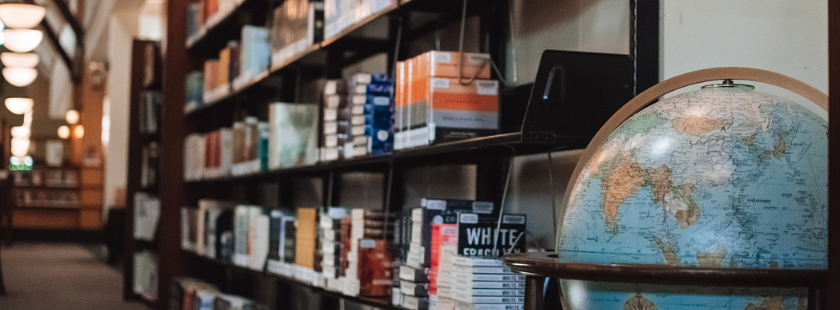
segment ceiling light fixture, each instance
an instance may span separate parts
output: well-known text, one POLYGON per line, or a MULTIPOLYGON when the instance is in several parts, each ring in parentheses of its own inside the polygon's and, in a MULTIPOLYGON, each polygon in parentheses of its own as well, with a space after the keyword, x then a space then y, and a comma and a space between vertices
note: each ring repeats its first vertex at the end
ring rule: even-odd
POLYGON ((85 131, 83 126, 81 125, 77 125, 75 128, 75 134, 76 138, 81 139, 84 137, 85 131))
POLYGON ((40 30, 26 29, 4 29, 2 31, 4 39, 4 45, 11 51, 19 53, 26 53, 31 51, 39 45, 43 38, 43 34, 40 30))
POLYGON ((5 52, 0 54, 0 62, 6 67, 30 68, 34 68, 38 64, 40 59, 38 55, 34 53, 19 53, 5 52))
POLYGON ((24 87, 30 85, 34 81, 37 76, 37 70, 33 68, 3 68, 2 73, 3 77, 11 84, 18 87, 24 87))
POLYGON ((13 3, 7 3, 5 4, 0 4, 0 19, 8 28, 32 28, 38 25, 43 19, 47 10, 43 7, 31 4, 13 3))
POLYGON ((33 104, 33 100, 29 98, 12 97, 5 99, 5 106, 10 112, 14 114, 21 115, 31 111, 33 104))

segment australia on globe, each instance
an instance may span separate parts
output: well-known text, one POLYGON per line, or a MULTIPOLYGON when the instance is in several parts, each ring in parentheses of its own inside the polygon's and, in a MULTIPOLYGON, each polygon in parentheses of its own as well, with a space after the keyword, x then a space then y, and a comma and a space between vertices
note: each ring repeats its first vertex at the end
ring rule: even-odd
MULTIPOLYGON (((755 91, 752 86, 726 82, 666 98, 643 109, 622 123, 589 158, 577 179, 571 181, 571 193, 560 219, 557 252, 560 262, 611 264, 651 264, 721 268, 758 268, 823 269, 827 268, 827 228, 828 154, 827 119, 801 105, 778 96, 755 91)), ((564 297, 573 309, 806 309, 807 289, 782 289, 621 284, 565 280, 561 284, 564 297)))

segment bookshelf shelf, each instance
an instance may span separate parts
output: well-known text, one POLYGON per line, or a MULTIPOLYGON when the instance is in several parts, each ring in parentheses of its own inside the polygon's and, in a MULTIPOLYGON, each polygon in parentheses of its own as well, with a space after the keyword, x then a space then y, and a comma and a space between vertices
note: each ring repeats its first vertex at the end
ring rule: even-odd
MULTIPOLYGON (((268 81, 290 70, 303 67, 310 68, 322 68, 326 65, 328 51, 352 51, 356 52, 342 60, 346 63, 352 63, 375 54, 388 51, 391 47, 388 41, 388 32, 380 29, 388 29, 391 18, 401 18, 413 11, 418 11, 438 13, 447 12, 460 8, 460 4, 442 4, 429 0, 411 0, 386 8, 361 20, 319 43, 313 44, 303 51, 277 64, 272 64, 269 70, 252 79, 242 87, 229 86, 227 93, 218 96, 198 107, 186 104, 184 111, 186 116, 192 118, 202 115, 207 111, 217 109, 221 106, 231 104, 245 97, 252 95, 256 89, 270 88, 268 81)), ((434 18, 426 18, 423 23, 405 30, 419 36, 442 26, 442 22, 452 23, 459 19, 453 14, 439 14, 434 18)), ((214 36, 206 34, 193 37, 194 44, 188 39, 187 49, 192 51, 199 50, 195 47, 205 41, 216 41, 214 45, 222 46, 228 40, 234 38, 235 34, 214 36)), ((245 7, 264 0, 245 0, 242 4, 232 11, 228 16, 234 15, 245 7)), ((224 27, 222 21, 216 26, 207 28, 207 33, 211 33, 215 29, 224 27)))
POLYGON ((310 175, 309 176, 319 175, 331 172, 350 171, 385 171, 391 164, 406 165, 438 159, 451 162, 474 161, 478 158, 502 155, 509 156, 514 154, 519 155, 538 153, 556 149, 556 145, 544 146, 529 146, 521 144, 521 133, 516 132, 460 141, 450 142, 396 151, 390 154, 364 156, 350 159, 324 162, 319 162, 313 165, 302 166, 271 170, 257 173, 219 178, 185 181, 186 184, 209 184, 272 180, 281 177, 310 175))
POLYGON ((226 12, 220 11, 209 17, 204 25, 200 27, 197 33, 191 36, 187 37, 185 43, 188 50, 196 50, 209 48, 215 38, 226 35, 226 32, 233 28, 238 22, 236 17, 245 12, 252 12, 261 6, 267 7, 268 3, 264 0, 236 0, 236 5, 226 12))
POLYGON ((386 298, 376 298, 357 296, 350 296, 316 287, 292 278, 271 273, 252 269, 223 262, 217 260, 202 256, 190 251, 182 250, 187 257, 224 268, 231 271, 236 272, 249 274, 290 284, 310 289, 313 292, 326 297, 341 299, 352 302, 381 309, 398 309, 390 304, 390 299, 386 298))

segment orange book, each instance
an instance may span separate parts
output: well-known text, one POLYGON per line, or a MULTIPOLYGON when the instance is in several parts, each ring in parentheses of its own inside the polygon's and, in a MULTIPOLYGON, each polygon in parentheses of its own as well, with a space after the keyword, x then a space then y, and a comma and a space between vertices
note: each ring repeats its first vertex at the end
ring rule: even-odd
POLYGON ((202 1, 206 4, 204 5, 205 9, 205 13, 204 17, 205 21, 215 14, 217 12, 218 12, 219 7, 218 0, 204 0, 206 1, 202 1))
POLYGON ((214 89, 218 86, 217 83, 218 79, 217 78, 218 71, 219 61, 214 59, 205 61, 204 66, 204 92, 206 93, 214 89))
POLYGON ((314 269, 316 239, 317 223, 317 210, 313 208, 299 208, 298 211, 295 248, 295 265, 311 269, 314 269))
POLYGON ((230 47, 226 47, 220 51, 219 56, 216 79, 217 80, 216 85, 223 85, 227 84, 230 78, 230 70, 231 52, 230 47))

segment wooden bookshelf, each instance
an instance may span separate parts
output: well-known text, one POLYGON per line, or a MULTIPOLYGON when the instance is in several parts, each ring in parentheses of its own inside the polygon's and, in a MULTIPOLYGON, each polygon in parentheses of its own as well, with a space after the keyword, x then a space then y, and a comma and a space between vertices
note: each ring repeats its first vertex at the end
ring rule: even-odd
MULTIPOLYGON (((403 201, 405 170, 416 166, 458 163, 476 164, 479 181, 476 187, 476 199, 500 202, 509 160, 514 155, 541 153, 553 150, 585 147, 588 140, 558 141, 546 144, 528 143, 520 130, 525 112, 494 136, 398 151, 388 154, 288 168, 238 176, 183 182, 183 140, 187 133, 208 131, 230 125, 235 117, 250 113, 259 114, 273 99, 292 102, 293 94, 300 86, 294 77, 338 78, 343 69, 378 54, 387 54, 387 71, 393 70, 393 62, 415 56, 408 53, 408 42, 460 21, 461 1, 404 0, 392 7, 370 16, 279 64, 271 64, 262 75, 199 108, 185 111, 185 77, 192 70, 199 69, 204 59, 220 50, 228 40, 237 39, 242 25, 238 17, 249 16, 248 24, 266 25, 265 14, 276 3, 265 0, 244 0, 227 15, 218 17, 195 37, 186 38, 186 19, 188 0, 167 1, 167 45, 162 84, 164 98, 161 141, 162 160, 159 191, 162 202, 158 246, 160 263, 158 309, 168 309, 169 287, 174 277, 183 276, 211 279, 227 288, 253 284, 237 282, 231 274, 242 273, 300 286, 308 286, 294 280, 215 261, 180 250, 180 207, 195 204, 199 198, 223 195, 218 191, 231 191, 230 187, 264 183, 283 184, 304 178, 317 178, 322 181, 324 196, 323 205, 341 205, 334 193, 334 175, 349 172, 371 172, 383 175, 383 210, 398 211, 403 207, 390 201, 403 201), (413 18, 419 13, 434 17, 425 19, 413 18), (401 43, 396 47, 398 35, 401 43)), ((637 93, 658 82, 659 8, 639 1, 630 1, 633 9, 631 32, 637 36, 633 57, 638 75, 637 93)), ((481 18, 480 52, 488 52, 499 67, 504 67, 508 2, 470 0, 468 16, 481 18)), ((771 272, 755 276, 756 284, 767 278, 782 284, 787 278, 799 281, 825 281, 833 287, 840 283, 837 238, 830 238, 832 244, 829 274, 771 272)), ((393 308, 389 303, 347 296, 312 288, 324 298, 344 300, 378 308, 393 308)), ((831 33, 831 72, 840 73, 840 39, 834 26, 831 33)), ((529 90, 525 89, 525 96, 510 96, 502 105, 527 107, 529 90)), ((830 3, 832 26, 840 22, 840 4, 830 3)), ((831 165, 831 180, 838 179, 840 165, 831 165)), ((639 268, 631 270, 632 274, 649 275, 654 271, 639 268)), ((840 80, 831 79, 831 90, 840 93, 840 80)), ((840 221, 836 208, 830 208, 830 221, 840 221)), ((553 115, 540 115, 542 124, 553 121, 553 115)), ((722 273, 714 276, 729 279, 742 276, 722 273)), ((837 145, 831 143, 832 157, 838 156, 837 145)), ((832 134, 840 135, 840 125, 834 124, 832 134)), ((840 309, 839 302, 829 304, 832 309, 840 309)), ((621 268, 613 266, 601 268, 608 271, 621 268)), ((830 235, 839 235, 835 224, 830 235)), ((832 105, 839 106, 837 98, 831 98, 832 105)), ((840 187, 839 182, 831 182, 831 188, 840 187)), ((690 273, 694 270, 677 270, 676 273, 690 273)), ((513 257, 509 263, 518 263, 513 257)), ((596 277, 591 274, 578 277, 596 277)), ((828 294, 835 298, 840 294, 828 294)))
POLYGON ((129 152, 127 163, 127 174, 125 202, 126 212, 124 227, 123 265, 124 295, 125 299, 140 301, 148 305, 156 305, 158 301, 146 298, 134 292, 134 254, 141 251, 159 252, 159 247, 156 241, 148 241, 135 239, 135 195, 142 193, 154 196, 158 195, 158 187, 160 175, 160 167, 154 165, 154 161, 144 166, 144 148, 148 149, 150 144, 158 143, 161 138, 161 130, 160 113, 148 112, 146 107, 141 107, 145 104, 143 93, 147 92, 152 93, 159 92, 161 83, 159 66, 160 60, 160 43, 156 41, 134 40, 132 48, 131 61, 130 111, 128 144, 129 152), (144 169, 153 170, 157 180, 143 183, 144 169), (157 121, 157 130, 150 130, 147 125, 140 125, 149 117, 155 117, 157 121), (146 76, 147 71, 153 76, 146 76), (147 58, 152 55, 152 59, 147 58))

